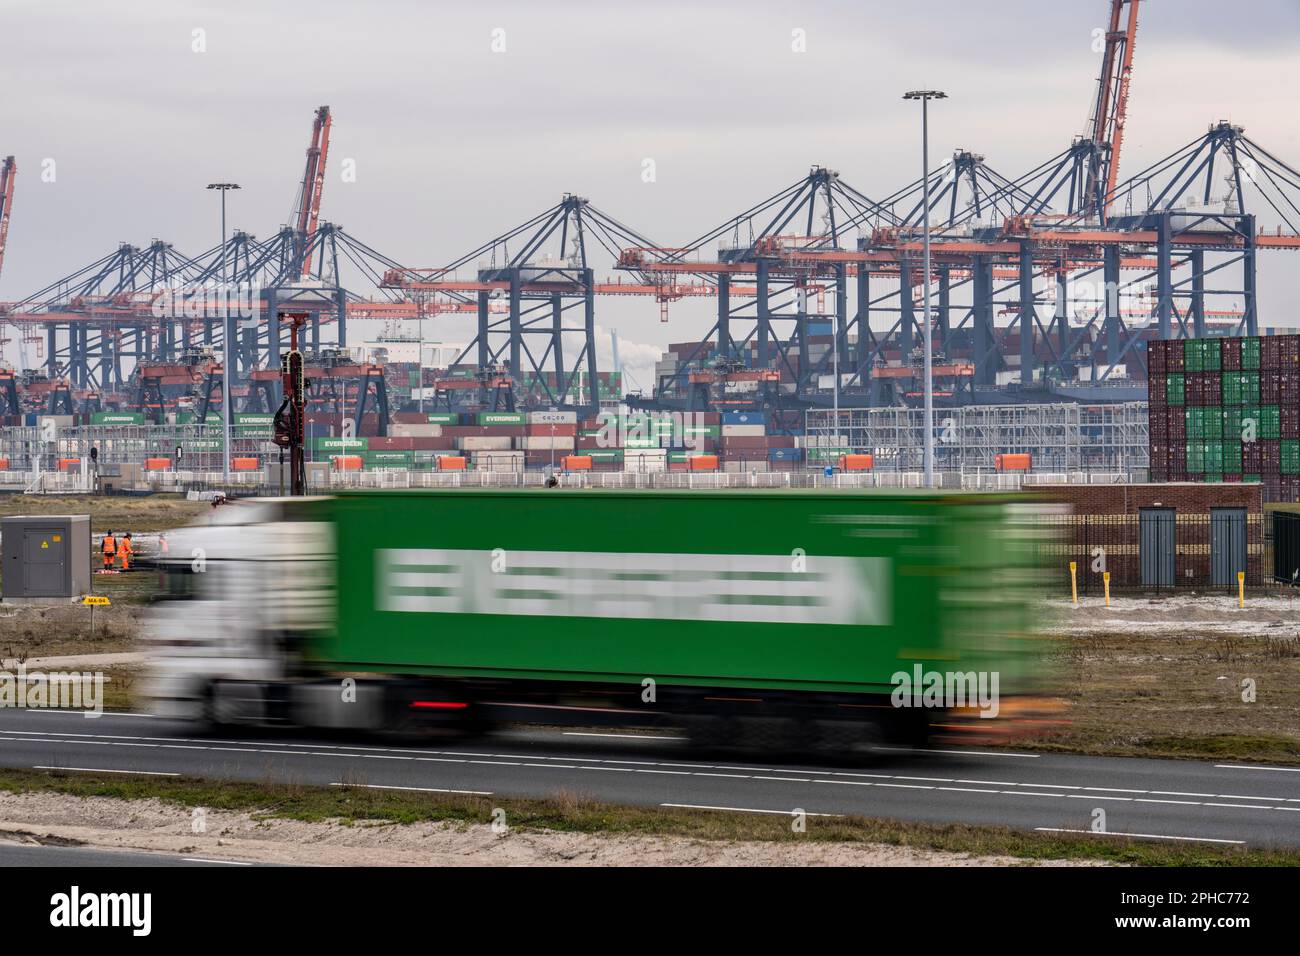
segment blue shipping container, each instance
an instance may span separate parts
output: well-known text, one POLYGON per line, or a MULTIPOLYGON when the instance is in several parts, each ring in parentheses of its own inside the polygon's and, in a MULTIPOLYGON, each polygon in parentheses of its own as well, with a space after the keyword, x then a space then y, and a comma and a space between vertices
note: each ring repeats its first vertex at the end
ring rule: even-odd
POLYGON ((766 414, 762 412, 722 412, 722 424, 727 425, 766 425, 766 414))
POLYGON ((803 461, 804 449, 796 448, 771 448, 768 453, 768 457, 770 461, 803 461))

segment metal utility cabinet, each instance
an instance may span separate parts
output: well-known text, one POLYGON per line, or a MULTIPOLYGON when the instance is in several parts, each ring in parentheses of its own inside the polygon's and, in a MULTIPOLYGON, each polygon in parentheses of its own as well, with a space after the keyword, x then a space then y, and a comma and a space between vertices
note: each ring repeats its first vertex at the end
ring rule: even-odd
POLYGON ((76 598, 89 592, 91 581, 90 559, 91 529, 89 515, 66 515, 62 516, 21 516, 0 518, 0 559, 3 569, 3 596, 6 601, 29 601, 76 598))

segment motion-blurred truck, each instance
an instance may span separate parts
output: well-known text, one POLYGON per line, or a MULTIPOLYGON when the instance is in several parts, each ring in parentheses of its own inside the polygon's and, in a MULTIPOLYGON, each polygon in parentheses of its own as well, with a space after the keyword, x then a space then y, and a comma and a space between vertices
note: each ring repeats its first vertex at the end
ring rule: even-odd
POLYGON ((220 724, 408 731, 428 727, 478 729, 503 721, 676 726, 704 744, 752 740, 775 747, 851 749, 883 741, 919 744, 935 729, 989 732, 1040 691, 1042 641, 1035 632, 1034 590, 1040 583, 1031 507, 1019 496, 922 492, 508 490, 454 490, 350 492, 335 497, 235 500, 174 535, 165 568, 170 599, 157 603, 149 631, 154 664, 148 692, 158 713, 220 724))

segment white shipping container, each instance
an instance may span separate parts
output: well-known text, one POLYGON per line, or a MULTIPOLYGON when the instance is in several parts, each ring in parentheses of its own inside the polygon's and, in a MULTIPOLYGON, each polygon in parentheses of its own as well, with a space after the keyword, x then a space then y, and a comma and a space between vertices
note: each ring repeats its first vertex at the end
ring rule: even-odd
POLYGON ((577 424, 577 413, 573 411, 536 411, 527 413, 527 424, 541 424, 548 425, 573 424, 577 424))
POLYGON ((723 424, 721 427, 721 435, 723 438, 734 437, 764 437, 766 433, 764 424, 751 424, 747 425, 741 424, 723 424))
POLYGON ((457 447, 466 451, 502 451, 511 449, 513 439, 508 436, 497 437, 493 436, 465 436, 457 439, 457 447))
POLYGON ((526 436, 522 438, 522 448, 529 450, 548 450, 571 451, 575 449, 575 438, 571 436, 551 436, 526 436))
POLYGON ((665 472, 667 464, 666 455, 659 455, 625 452, 623 467, 624 472, 649 474, 665 472))
POLYGON ((524 456, 522 451, 512 451, 506 452, 491 451, 475 453, 472 457, 472 463, 475 470, 498 472, 513 472, 522 471, 524 467, 524 456))
POLYGON ((443 425, 437 424, 403 424, 399 423, 388 426, 393 437, 441 437, 443 425))

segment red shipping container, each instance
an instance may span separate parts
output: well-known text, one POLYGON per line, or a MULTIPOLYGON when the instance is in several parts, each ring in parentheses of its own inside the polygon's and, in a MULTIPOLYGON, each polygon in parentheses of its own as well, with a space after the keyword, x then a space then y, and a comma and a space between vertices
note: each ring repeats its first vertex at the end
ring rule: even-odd
POLYGON ((410 449, 417 451, 449 451, 455 449, 455 439, 443 437, 413 437, 406 440, 411 442, 410 449))
POLYGON ((523 426, 518 426, 501 425, 493 426, 465 425, 449 426, 442 426, 442 435, 450 437, 520 437, 523 433, 523 426))
POLYGON ((1181 372, 1185 372, 1184 358, 1184 354, 1181 341, 1167 343, 1168 352, 1166 360, 1166 372, 1170 373, 1181 372))
POLYGON ((1224 482, 1242 482, 1242 475, 1240 474, 1224 473, 1222 477, 1224 482))
POLYGON ((1260 374, 1260 405, 1274 405, 1279 403, 1281 373, 1276 370, 1263 370, 1260 374))
POLYGON ((1261 340, 1261 370, 1278 370, 1286 363, 1284 356, 1285 349, 1284 338, 1290 337, 1264 336, 1261 340))
POLYGON ((1147 342, 1147 361, 1148 373, 1152 375, 1165 373, 1167 351, 1162 340, 1152 340, 1147 342))
POLYGON ((767 449, 767 438, 763 436, 744 436, 742 437, 727 437, 722 439, 722 449, 732 451, 746 449, 767 449))
POLYGON ((412 450, 416 447, 411 443, 415 440, 410 437, 372 437, 367 439, 369 451, 401 451, 412 450))
POLYGON ((1266 337, 1262 340, 1264 349, 1272 347, 1276 349, 1278 357, 1275 366, 1284 371, 1294 371, 1300 364, 1300 336, 1289 335, 1277 337, 1266 337))
POLYGON ((1262 470, 1262 455, 1260 441, 1243 443, 1243 472, 1249 474, 1260 474, 1262 470))
POLYGON ((536 437, 577 437, 577 424, 531 424, 526 426, 526 435, 536 437))
POLYGON ((1169 409, 1152 407, 1149 411, 1149 423, 1150 441, 1153 447, 1157 444, 1162 444, 1168 439, 1169 419, 1169 409))
POLYGON ((1280 437, 1284 439, 1293 439, 1300 438, 1300 406, 1283 404, 1280 408, 1280 437))
POLYGON ((1167 425, 1167 437, 1171 445, 1182 445, 1186 440, 1186 426, 1185 409, 1178 407, 1170 407, 1169 412, 1169 417, 1167 425))
POLYGON ((1237 338, 1225 338, 1222 342, 1222 370, 1227 371, 1239 371, 1241 367, 1241 340, 1237 338))
POLYGON ((768 435, 767 440, 767 448, 791 448, 795 447, 794 436, 768 435))
POLYGON ((1270 476, 1278 475, 1280 471, 1280 441, 1271 439, 1264 439, 1253 443, 1260 446, 1260 474, 1270 476))

